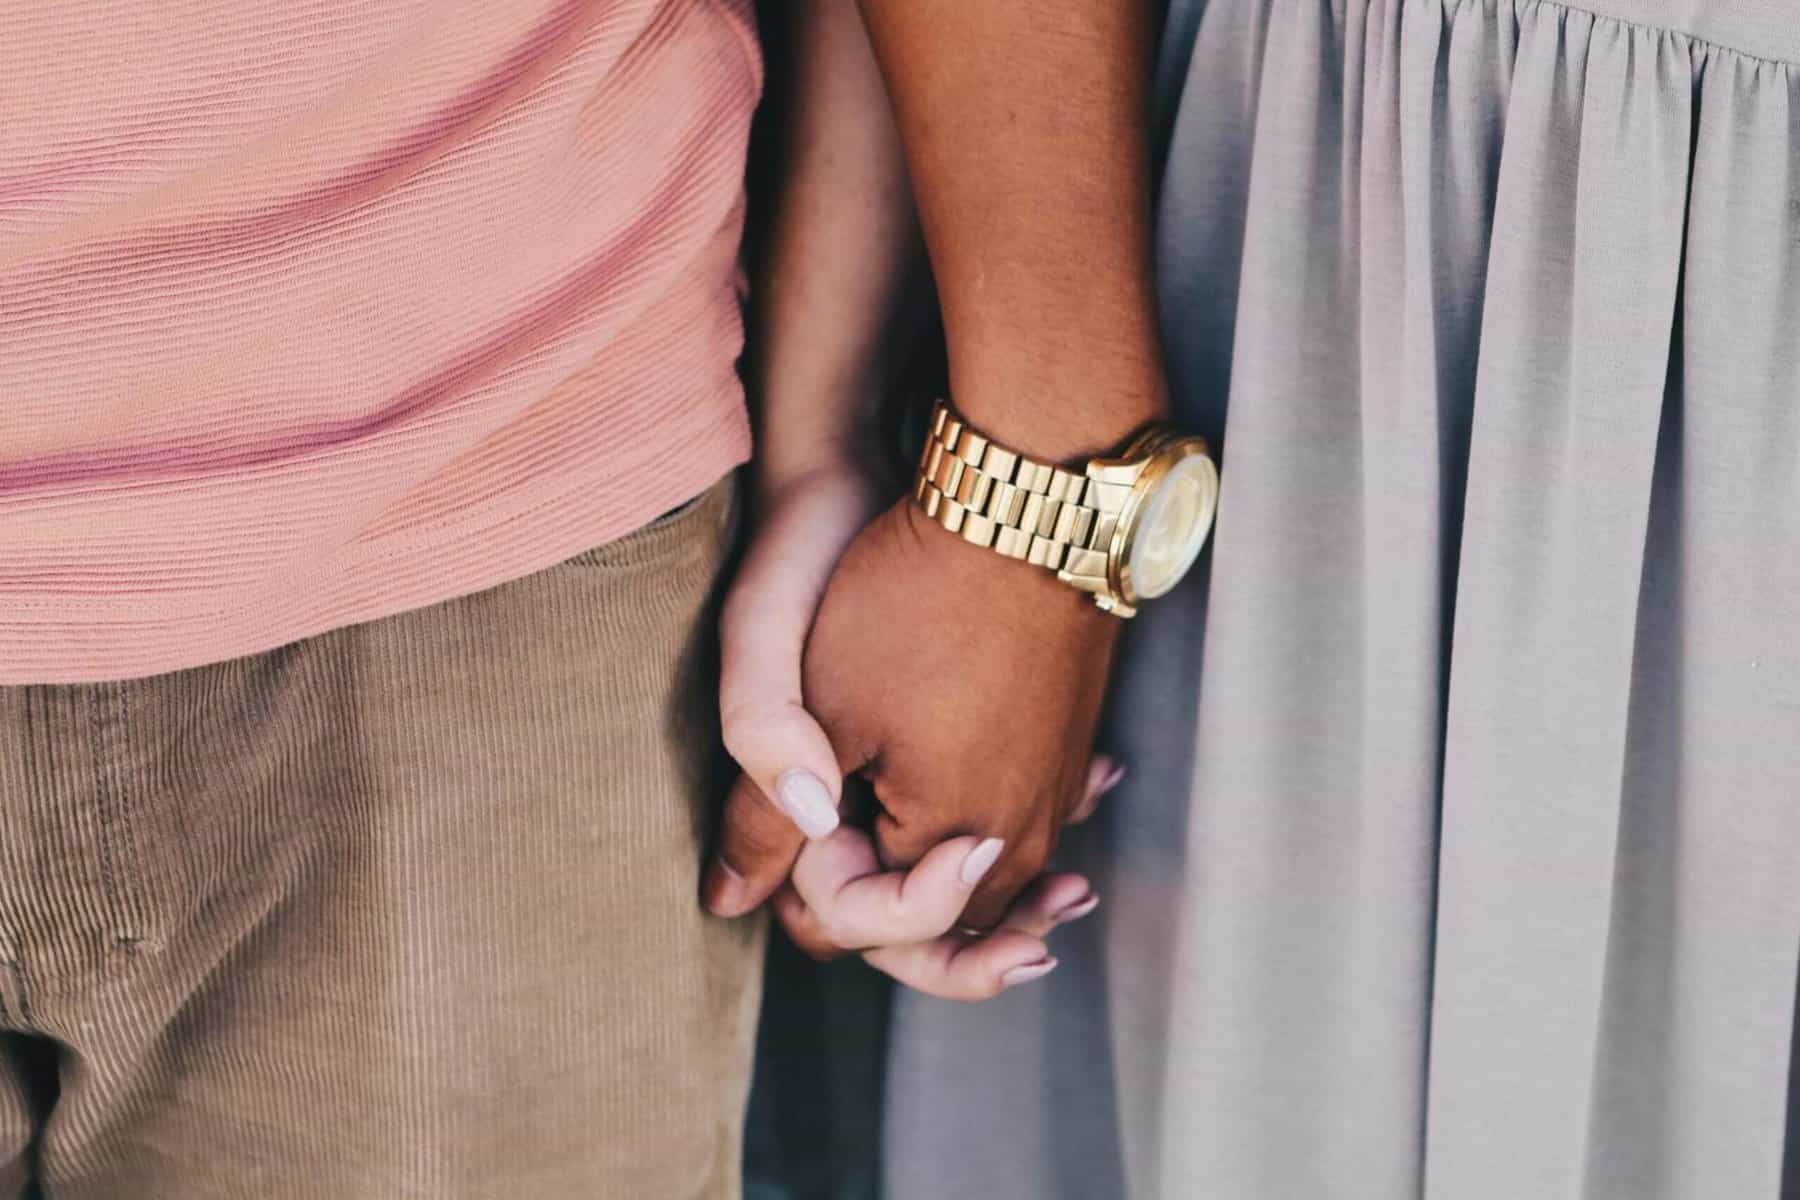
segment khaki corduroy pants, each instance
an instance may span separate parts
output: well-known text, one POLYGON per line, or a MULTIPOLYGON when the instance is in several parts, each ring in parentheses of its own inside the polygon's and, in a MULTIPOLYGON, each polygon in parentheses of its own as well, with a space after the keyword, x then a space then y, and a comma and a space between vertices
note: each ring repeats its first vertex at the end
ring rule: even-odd
POLYGON ((0 1198, 40 1189, 47 1200, 388 1200, 399 1197, 664 1200, 735 1195, 759 981, 761 927, 704 917, 695 896, 718 781, 711 601, 727 549, 730 482, 662 521, 536 575, 452 602, 320 636, 265 654, 154 678, 96 685, 0 688, 0 1198))

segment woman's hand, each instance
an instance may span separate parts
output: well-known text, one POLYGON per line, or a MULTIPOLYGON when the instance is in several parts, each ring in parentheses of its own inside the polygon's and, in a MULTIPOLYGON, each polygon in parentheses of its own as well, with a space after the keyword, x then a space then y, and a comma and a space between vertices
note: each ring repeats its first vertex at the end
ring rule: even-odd
MULTIPOLYGON (((879 507, 878 484, 847 452, 826 451, 758 490, 756 531, 724 604, 721 620, 722 665, 720 707, 723 742, 741 770, 726 803, 728 827, 761 847, 787 846, 789 863, 799 847, 795 831, 815 839, 829 834, 837 827, 843 777, 830 741, 803 704, 801 668, 806 640, 829 578, 844 549, 879 507)), ((705 883, 708 908, 732 917, 757 906, 765 896, 749 897, 721 859, 705 883)))
MULTIPOLYGON (((788 935, 803 951, 823 960, 857 949, 869 963, 908 987, 943 998, 977 1002, 1048 974, 1057 965, 1045 940, 1053 928, 1089 915, 1100 903, 1085 876, 1069 873, 1045 873, 1029 884, 992 932, 979 936, 966 933, 958 925, 960 914, 1005 849, 997 838, 955 837, 936 845, 909 872, 883 871, 867 832, 842 826, 827 838, 810 842, 801 853, 791 878, 773 897, 772 906, 788 935)), ((1125 773, 1109 757, 1094 758, 1084 799, 1073 818, 1085 819, 1125 773)))

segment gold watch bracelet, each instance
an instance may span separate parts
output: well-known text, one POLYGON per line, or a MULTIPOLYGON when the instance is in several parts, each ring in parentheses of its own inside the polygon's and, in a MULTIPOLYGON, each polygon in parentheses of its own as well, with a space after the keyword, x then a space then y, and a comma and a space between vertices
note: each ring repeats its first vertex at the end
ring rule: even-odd
POLYGON ((1085 474, 1031 459, 999 446, 964 420, 945 399, 935 403, 914 489, 915 500, 929 518, 968 542, 1047 569, 1085 578, 1104 578, 1116 516, 1101 509, 1089 488, 1109 486, 1091 481, 1085 474))

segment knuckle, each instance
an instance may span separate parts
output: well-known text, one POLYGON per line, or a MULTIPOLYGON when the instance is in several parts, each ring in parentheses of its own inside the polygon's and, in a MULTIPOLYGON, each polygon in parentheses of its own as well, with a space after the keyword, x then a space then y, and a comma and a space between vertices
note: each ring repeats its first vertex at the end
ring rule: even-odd
POLYGON ((841 915, 833 911, 825 911, 813 909, 814 925, 813 932, 819 945, 835 949, 849 943, 848 930, 841 915))
POLYGON ((721 707, 720 730, 721 741, 730 757, 746 770, 755 771, 792 755, 798 745, 804 746, 814 723, 811 712, 800 702, 792 698, 776 701, 761 700, 740 702, 721 707))
POLYGON ((767 705, 744 702, 723 706, 721 710, 721 739, 728 753, 741 764, 755 759, 763 748, 775 723, 767 705))
POLYGON ((816 930, 808 930, 797 934, 790 931, 790 939, 801 952, 809 958, 818 962, 828 962, 840 956, 841 951, 833 944, 819 936, 816 930))
POLYGON ((722 710, 720 731, 722 744, 731 758, 742 766, 754 749, 754 740, 747 727, 746 719, 735 710, 722 710))
POLYGON ((749 864, 785 855, 800 835, 795 831, 791 839, 780 826, 758 814, 754 815, 741 811, 734 817, 728 818, 722 841, 722 850, 734 869, 741 869, 749 864))
POLYGON ((895 913, 884 925, 880 932, 882 942, 889 944, 905 944, 929 941, 948 932, 955 917, 954 912, 944 916, 928 910, 914 909, 895 913))
POLYGON ((825 956, 833 948, 824 940, 815 914, 801 904, 792 901, 779 903, 776 907, 777 920, 788 939, 798 950, 810 957, 823 961, 825 956))
POLYGON ((1053 854, 1054 846, 1051 838, 1041 834, 1032 834, 1020 840, 1015 849, 1008 877, 1020 883, 1041 873, 1053 854))
POLYGON ((801 931, 798 935, 790 934, 798 948, 811 959, 821 962, 827 962, 841 956, 843 952, 822 930, 815 927, 801 931))
POLYGON ((859 951, 867 948, 863 941, 855 937, 851 931, 841 926, 823 930, 818 944, 820 951, 834 957, 853 951, 859 951))
POLYGON ((993 999, 998 996, 1003 989, 998 979, 986 977, 965 986, 957 998, 966 1003, 982 1003, 993 999))
POLYGON ((912 926, 920 923, 920 904, 903 889, 895 888, 882 901, 879 915, 882 923, 897 932, 907 932, 912 926))
POLYGON ((1006 916, 1018 889, 1017 884, 1004 880, 997 880, 991 889, 985 888, 971 900, 960 915, 963 922, 977 928, 988 929, 998 925, 1006 916))
POLYGON ((900 824, 887 812, 876 821, 874 840, 878 859, 884 868, 890 870, 911 870, 934 845, 936 841, 900 824))

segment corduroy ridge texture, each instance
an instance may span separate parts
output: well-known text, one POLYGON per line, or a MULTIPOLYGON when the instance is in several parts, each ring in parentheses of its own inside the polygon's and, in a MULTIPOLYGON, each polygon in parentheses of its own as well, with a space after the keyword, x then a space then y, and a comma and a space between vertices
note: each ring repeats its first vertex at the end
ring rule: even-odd
POLYGON ((760 973, 761 926, 707 918, 695 899, 718 775, 712 599, 727 547, 733 485, 727 480, 675 515, 549 569, 484 592, 203 668, 118 683, 0 688, 0 1093, 0 1195, 11 1200, 35 1180, 50 1200, 392 1200, 399 1197, 668 1200, 735 1196, 760 973))

